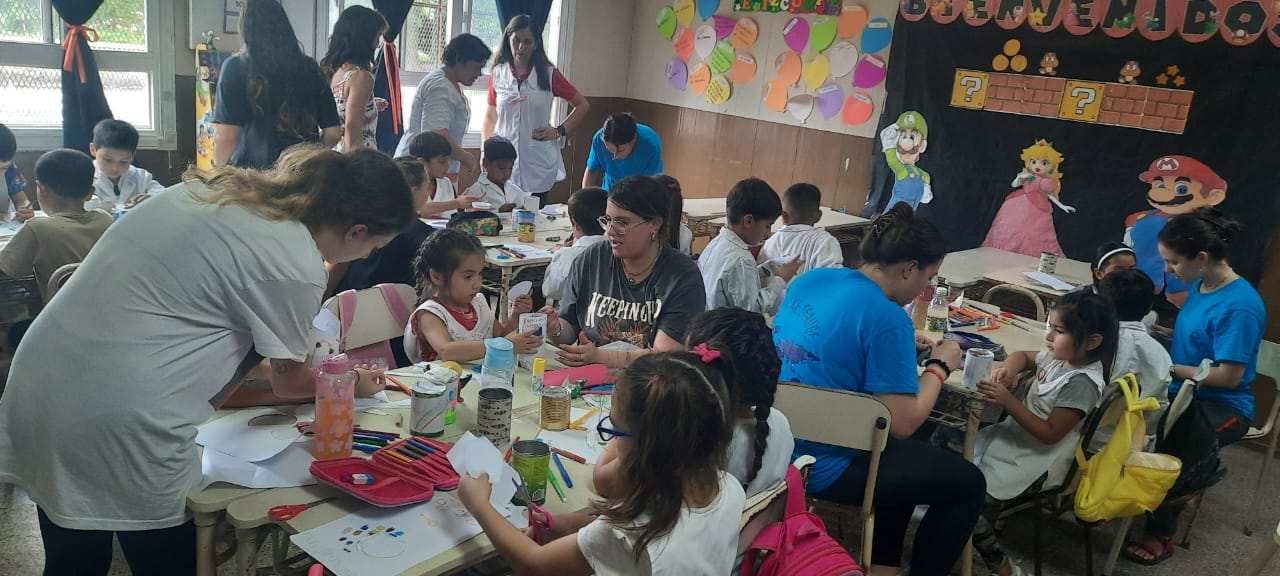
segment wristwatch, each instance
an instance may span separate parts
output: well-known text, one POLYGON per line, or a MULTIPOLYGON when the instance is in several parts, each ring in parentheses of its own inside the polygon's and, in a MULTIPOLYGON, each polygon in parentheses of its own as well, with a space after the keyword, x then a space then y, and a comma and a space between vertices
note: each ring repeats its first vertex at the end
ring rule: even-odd
POLYGON ((563 124, 556 126, 555 129, 559 135, 561 137, 565 137, 567 135, 566 130, 563 124))
POLYGON ((936 364, 940 368, 941 368, 948 378, 951 375, 952 371, 948 364, 943 360, 936 358, 932 358, 925 360, 924 365, 927 369, 931 364, 936 364))

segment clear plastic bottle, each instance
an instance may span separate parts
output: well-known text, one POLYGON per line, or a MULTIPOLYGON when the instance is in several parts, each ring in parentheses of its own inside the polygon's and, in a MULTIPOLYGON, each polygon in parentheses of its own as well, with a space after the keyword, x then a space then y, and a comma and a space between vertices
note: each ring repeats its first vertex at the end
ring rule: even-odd
POLYGON ((939 285, 936 289, 927 309, 925 324, 925 335, 932 340, 940 340, 948 330, 948 320, 949 312, 948 299, 948 287, 939 285))
POLYGON ((322 362, 320 372, 316 377, 316 391, 313 456, 318 460, 347 457, 351 455, 356 374, 353 370, 352 365, 345 355, 337 355, 329 358, 322 362))
POLYGON ((921 293, 917 295, 911 306, 911 315, 914 326, 916 330, 925 330, 927 310, 935 292, 937 286, 937 282, 930 282, 921 293))

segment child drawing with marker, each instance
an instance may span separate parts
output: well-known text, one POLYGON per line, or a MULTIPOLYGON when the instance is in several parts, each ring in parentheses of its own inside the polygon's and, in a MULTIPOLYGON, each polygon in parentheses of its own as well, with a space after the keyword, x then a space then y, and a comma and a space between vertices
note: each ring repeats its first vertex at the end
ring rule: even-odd
POLYGON ((983 243, 983 247, 991 247, 1032 256, 1045 252, 1064 255, 1056 235, 1052 212, 1055 205, 1067 214, 1075 213, 1075 208, 1064 204, 1060 201, 1062 173, 1060 167, 1064 156, 1045 140, 1037 140, 1035 144, 1023 150, 1021 156, 1025 166, 1010 185, 1016 189, 1006 197, 993 222, 983 243))

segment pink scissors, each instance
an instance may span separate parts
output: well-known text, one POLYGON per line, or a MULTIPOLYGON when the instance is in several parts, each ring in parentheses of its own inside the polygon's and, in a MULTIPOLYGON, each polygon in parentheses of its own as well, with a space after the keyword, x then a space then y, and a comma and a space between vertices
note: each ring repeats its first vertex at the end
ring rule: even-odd
POLYGON ((552 515, 543 508, 532 501, 527 487, 522 478, 518 480, 513 479, 519 494, 527 505, 529 525, 532 529, 533 540, 540 545, 550 542, 553 524, 552 515))

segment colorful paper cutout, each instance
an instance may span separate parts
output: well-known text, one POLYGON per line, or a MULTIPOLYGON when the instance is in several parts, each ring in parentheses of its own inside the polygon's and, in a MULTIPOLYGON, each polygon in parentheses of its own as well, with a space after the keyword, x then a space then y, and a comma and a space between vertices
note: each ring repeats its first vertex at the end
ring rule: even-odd
POLYGON ((1064 10, 1063 27, 1073 35, 1086 35, 1093 31, 1098 25, 1103 15, 1101 10, 1105 7, 1104 3, 1090 0, 1062 0, 1065 5, 1064 10))
POLYGON ((711 73, 709 67, 704 63, 699 63, 689 76, 689 82, 692 92, 697 95, 702 95, 706 91, 711 80, 711 73))
POLYGON ((694 48, 699 57, 704 61, 708 59, 717 42, 716 35, 714 27, 707 25, 702 25, 697 28, 694 33, 694 48))
POLYGON ((700 19, 705 20, 713 16, 718 9, 719 8, 720 0, 697 0, 697 12, 700 19))
POLYGON ((1062 256, 1064 253, 1057 238, 1053 216, 1054 209, 1050 202, 1067 214, 1075 213, 1075 208, 1063 204, 1059 199, 1062 190, 1060 165, 1063 161, 1063 155, 1045 140, 1039 139, 1031 146, 1022 150, 1023 169, 1015 177, 1011 185, 1015 190, 1006 196, 983 242, 983 247, 991 247, 1030 256, 1038 255, 1047 252, 1062 256))
POLYGON ((677 32, 673 47, 677 55, 681 60, 688 61, 694 50, 694 43, 693 34, 691 30, 687 28, 680 28, 677 32))
POLYGON ((808 44, 810 32, 810 27, 808 21, 799 17, 794 17, 783 27, 783 33, 784 41, 791 50, 797 53, 803 53, 808 44))
POLYGON ((802 123, 806 122, 813 111, 815 102, 813 96, 806 94, 799 94, 790 98, 787 103, 787 111, 793 118, 802 123))
POLYGON ((723 76, 716 76, 711 79, 706 89, 705 96, 706 101, 714 105, 719 105, 723 104, 729 100, 732 94, 732 88, 729 82, 723 76))
POLYGON ((888 47, 891 42, 892 33, 889 21, 884 18, 874 18, 868 22, 861 36, 860 49, 863 54, 869 54, 878 52, 888 47))
MULTIPOLYGON (((1225 10, 1221 17, 1221 24, 1218 29, 1224 40, 1232 45, 1241 46, 1253 43, 1268 28, 1267 23, 1272 22, 1271 15, 1262 3, 1249 0, 1226 0, 1225 5, 1225 10)), ((1274 2, 1269 7, 1275 9, 1274 2)))
MULTIPOLYGON (((966 23, 972 26, 979 26, 984 25, 990 21, 992 17, 992 12, 995 7, 996 0, 966 0, 964 4, 963 17, 966 23)), ((1061 0, 1065 2, 1071 0, 1061 0)))
POLYGON ((672 40, 678 24, 674 9, 669 6, 663 6, 659 11, 656 18, 656 23, 659 31, 665 40, 672 40))
POLYGON ((1212 168, 1199 160, 1187 156, 1175 155, 1156 158, 1146 170, 1138 176, 1139 180, 1149 186, 1146 199, 1152 210, 1134 213, 1126 218, 1126 237, 1131 239, 1137 258, 1137 268, 1152 277, 1157 292, 1163 290, 1168 300, 1179 305, 1185 301, 1189 286, 1174 275, 1164 273, 1164 261, 1158 249, 1158 236, 1171 218, 1178 215, 1190 213, 1198 209, 1220 205, 1227 198, 1229 183, 1212 168))
POLYGON ((844 91, 837 84, 829 83, 817 89, 816 99, 815 97, 817 107, 823 119, 830 119, 836 116, 840 111, 845 99, 844 91))
POLYGON ((854 126, 862 124, 866 122, 871 118, 874 111, 874 103, 871 97, 867 93, 860 91, 854 91, 854 93, 847 98, 844 105, 842 116, 842 121, 847 125, 854 126))
POLYGON ((753 46, 758 37, 759 31, 758 25, 752 18, 739 18, 730 37, 730 42, 736 50, 744 50, 753 46))
POLYGON ((728 80, 736 85, 746 84, 753 80, 757 70, 757 63, 755 59, 751 54, 743 53, 738 52, 727 76, 728 80))
POLYGON ((950 102, 951 106, 973 109, 983 109, 990 78, 989 74, 985 72, 957 69, 954 78, 952 96, 950 102))
POLYGON ((851 43, 844 41, 835 42, 825 53, 830 61, 830 74, 831 78, 841 78, 846 76, 853 71, 857 63, 859 56, 858 49, 851 43))
POLYGON ((714 27, 717 33, 718 40, 725 40, 730 36, 736 26, 737 22, 734 18, 720 15, 716 15, 712 17, 714 27))
POLYGON ((1028 10, 1023 2, 1008 2, 1001 0, 996 7, 995 21, 998 27, 1008 30, 1014 29, 1026 22, 1028 15, 1028 10))
POLYGON ((860 4, 846 2, 843 7, 843 11, 837 20, 838 26, 837 32, 839 37, 845 39, 859 38, 869 20, 869 16, 866 8, 860 4))
POLYGON ((764 102, 766 107, 776 112, 781 113, 785 111, 788 99, 788 84, 780 79, 774 79, 768 83, 764 102))
POLYGON ((680 26, 689 27, 693 21, 695 14, 694 0, 676 0, 673 8, 680 26))
POLYGON ((809 48, 811 52, 823 52, 830 46, 835 39, 837 34, 837 20, 829 16, 820 16, 814 20, 810 28, 810 37, 809 48))
POLYGON ((934 22, 942 24, 949 24, 958 19, 966 6, 966 0, 927 0, 930 5, 929 14, 934 22))
POLYGON ((689 78, 687 66, 684 61, 677 57, 674 57, 667 62, 666 69, 666 77, 669 85, 677 90, 682 91, 686 90, 689 78))
POLYGON ((1164 0, 1138 0, 1137 12, 1140 16, 1137 23, 1138 32, 1147 40, 1158 41, 1163 40, 1173 35, 1177 30, 1185 15, 1186 9, 1186 2, 1168 2, 1164 0))
POLYGON ((866 55, 861 58, 854 73, 853 85, 858 88, 870 89, 880 84, 885 80, 887 73, 884 61, 874 55, 866 55))
POLYGON ((799 80, 801 76, 803 68, 803 64, 798 54, 790 51, 783 51, 775 60, 775 71, 779 80, 788 86, 795 85, 799 80))
POLYGON ((1027 20, 1031 28, 1038 32, 1046 32, 1059 27, 1066 11, 1066 2, 1060 0, 1056 1, 1048 0, 1031 0, 1027 3, 1028 15, 1027 20))
POLYGON ((825 83, 829 77, 830 69, 829 59, 823 54, 817 54, 810 60, 804 64, 802 75, 805 85, 810 91, 814 91, 825 83))
POLYGON ((723 41, 716 44, 711 54, 709 61, 709 65, 713 73, 719 75, 723 75, 727 73, 735 60, 735 51, 729 43, 723 41))
POLYGON ((894 123, 881 130, 879 134, 880 143, 885 163, 894 175, 892 193, 884 208, 886 212, 898 203, 905 202, 914 210, 920 203, 929 203, 932 199, 930 174, 918 165, 918 160, 927 151, 928 135, 928 125, 922 114, 914 110, 903 112, 894 123))

